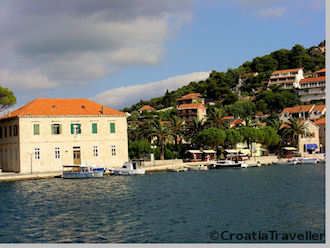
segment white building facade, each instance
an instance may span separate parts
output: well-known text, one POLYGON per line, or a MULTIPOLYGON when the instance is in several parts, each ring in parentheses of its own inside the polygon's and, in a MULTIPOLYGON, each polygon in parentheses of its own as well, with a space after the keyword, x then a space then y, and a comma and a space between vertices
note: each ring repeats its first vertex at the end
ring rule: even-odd
POLYGON ((294 69, 278 70, 273 72, 269 79, 268 86, 278 85, 285 89, 291 89, 299 87, 299 81, 304 78, 304 75, 303 68, 296 68, 294 69))
POLYGON ((49 172, 54 172, 61 171, 64 164, 80 164, 95 165, 108 168, 121 166, 128 158, 127 122, 125 114, 121 112, 101 105, 86 99, 37 99, 19 109, 0 119, 0 167, 2 171, 26 173, 49 172))

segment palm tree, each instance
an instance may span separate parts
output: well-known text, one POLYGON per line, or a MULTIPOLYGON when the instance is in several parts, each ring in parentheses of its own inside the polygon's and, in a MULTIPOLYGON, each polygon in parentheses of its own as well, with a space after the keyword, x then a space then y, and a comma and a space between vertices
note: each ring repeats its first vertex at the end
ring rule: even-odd
POLYGON ((172 136, 172 134, 168 124, 166 122, 159 120, 161 119, 156 119, 151 122, 151 130, 150 134, 151 138, 152 138, 156 137, 157 139, 158 144, 160 148, 160 160, 164 160, 165 151, 165 147, 166 141, 168 138, 172 136))
POLYGON ((171 132, 175 141, 175 145, 177 149, 178 148, 178 144, 182 142, 182 138, 184 131, 184 121, 179 117, 174 115, 170 117, 170 126, 171 132))
POLYGON ((294 145, 295 146, 297 146, 298 142, 299 136, 302 135, 306 134, 307 129, 305 123, 299 119, 295 118, 290 118, 288 122, 281 128, 282 137, 285 141, 294 145))
POLYGON ((212 108, 210 112, 207 121, 208 126, 218 128, 223 128, 224 126, 224 121, 223 117, 225 116, 225 113, 223 109, 218 108, 212 108))
POLYGON ((206 124, 204 120, 200 120, 196 117, 192 119, 193 120, 189 122, 186 124, 185 133, 184 131, 185 138, 187 141, 192 139, 194 137, 201 131, 204 129, 205 125, 206 124))

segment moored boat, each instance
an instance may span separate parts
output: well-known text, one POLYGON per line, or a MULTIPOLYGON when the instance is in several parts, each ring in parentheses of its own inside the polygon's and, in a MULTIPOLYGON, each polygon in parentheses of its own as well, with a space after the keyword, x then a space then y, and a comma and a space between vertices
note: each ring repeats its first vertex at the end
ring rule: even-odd
POLYGON ((244 162, 242 161, 237 161, 227 160, 219 160, 211 166, 210 169, 214 169, 227 168, 245 168, 249 166, 244 162))
POLYGON ((136 163, 132 162, 125 162, 121 168, 114 168, 110 169, 112 175, 140 175, 145 174, 145 169, 139 168, 137 168, 136 163))
POLYGON ((105 168, 98 168, 85 165, 65 165, 63 166, 62 177, 64 179, 81 179, 94 178, 98 178, 103 177, 104 169, 105 168))

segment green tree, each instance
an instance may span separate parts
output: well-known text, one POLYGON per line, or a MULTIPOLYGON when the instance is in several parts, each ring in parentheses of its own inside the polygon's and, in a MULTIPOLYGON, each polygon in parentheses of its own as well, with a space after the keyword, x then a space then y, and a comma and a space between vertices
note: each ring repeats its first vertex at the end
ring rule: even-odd
POLYGON ((129 143, 129 157, 132 159, 139 159, 144 158, 149 154, 151 153, 151 145, 149 141, 145 139, 141 139, 143 140, 138 140, 130 142, 129 143))
POLYGON ((12 91, 10 89, 3 87, 0 86, 0 111, 2 111, 11 106, 15 104, 16 104, 16 98, 12 91))
POLYGON ((193 140, 194 140, 194 143, 198 144, 201 146, 208 146, 216 150, 217 150, 219 145, 223 145, 226 138, 226 134, 224 130, 217 128, 209 128, 204 130, 203 130, 196 135, 193 140))
POLYGON ((254 103, 250 101, 243 100, 239 100, 233 104, 226 106, 226 110, 233 116, 245 119, 247 117, 255 114, 256 108, 254 103))
POLYGON ((240 132, 236 129, 226 129, 225 132, 226 133, 225 146, 229 148, 234 148, 236 145, 237 144, 242 141, 242 138, 240 132))
POLYGON ((217 108, 210 108, 209 111, 207 120, 207 124, 209 127, 222 128, 224 127, 224 121, 223 117, 225 116, 225 112, 223 109, 217 108))

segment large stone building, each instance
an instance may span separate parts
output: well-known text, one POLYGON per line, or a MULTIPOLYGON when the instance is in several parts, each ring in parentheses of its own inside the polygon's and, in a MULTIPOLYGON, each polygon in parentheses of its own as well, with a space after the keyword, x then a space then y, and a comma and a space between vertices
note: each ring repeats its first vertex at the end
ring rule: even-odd
POLYGON ((22 107, 0 118, 0 168, 4 171, 26 173, 61 171, 63 164, 84 164, 108 167, 117 167, 122 165, 128 158, 127 122, 125 114, 121 112, 86 99, 35 99, 22 107))

